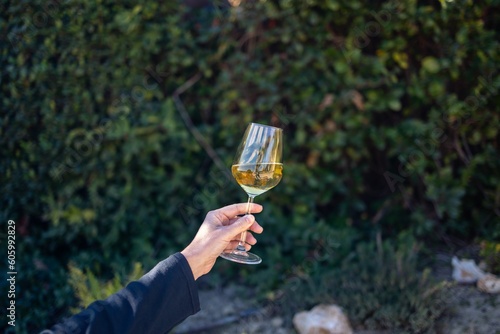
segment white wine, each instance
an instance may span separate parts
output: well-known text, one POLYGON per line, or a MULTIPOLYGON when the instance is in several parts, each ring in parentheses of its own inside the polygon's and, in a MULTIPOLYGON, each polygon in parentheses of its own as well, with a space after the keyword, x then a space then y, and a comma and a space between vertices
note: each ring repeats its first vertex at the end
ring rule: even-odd
POLYGON ((256 164, 236 164, 232 166, 232 175, 240 186, 246 191, 249 196, 254 197, 267 191, 276 186, 280 181, 282 177, 283 167, 283 163, 260 163, 256 164))
MULTIPOLYGON (((282 136, 283 130, 275 127, 254 123, 248 125, 242 140, 239 145, 235 156, 231 170, 233 176, 249 197, 246 209, 247 214, 251 213, 251 204, 255 196, 259 195, 276 186, 281 180, 283 171, 282 158, 282 152, 283 140, 282 136)), ((246 252, 246 238, 247 234, 244 230, 240 235, 240 240, 235 250, 223 252, 220 256, 228 260, 245 264, 256 264, 261 263, 262 259, 258 256, 252 253, 246 252)))

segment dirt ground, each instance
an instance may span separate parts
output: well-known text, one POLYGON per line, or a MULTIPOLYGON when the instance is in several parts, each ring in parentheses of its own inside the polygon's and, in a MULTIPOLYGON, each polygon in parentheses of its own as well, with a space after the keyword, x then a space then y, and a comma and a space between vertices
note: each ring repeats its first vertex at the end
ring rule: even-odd
POLYGON ((436 329, 438 333, 447 334, 500 334, 500 294, 492 295, 478 291, 475 286, 469 286, 459 285, 454 288, 452 306, 447 314, 440 320, 436 329))
POLYGON ((174 333, 179 334, 197 333, 202 334, 230 334, 234 333, 241 334, 246 333, 279 334, 294 333, 285 327, 283 318, 276 317, 271 317, 269 310, 256 303, 243 286, 232 285, 221 289, 200 292, 201 311, 187 319, 175 329, 174 333))
MULTIPOLYGON (((231 285, 220 289, 204 290, 200 291, 201 312, 188 318, 174 330, 174 334, 281 334, 296 333, 291 324, 291 320, 275 314, 271 309, 264 307, 257 302, 251 291, 243 286, 231 285)), ((473 285, 457 285, 452 287, 450 306, 447 313, 439 320, 435 329, 437 334, 500 334, 500 294, 492 295, 481 292, 473 285)), ((441 280, 451 280, 451 256, 442 256, 438 270, 434 270, 435 276, 441 280)), ((378 332, 358 330, 354 334, 389 334, 386 332, 378 332)))
MULTIPOLYGON (((197 333, 202 334, 279 334, 296 333, 293 328, 286 325, 289 320, 278 316, 271 316, 269 310, 260 306, 253 300, 245 295, 245 288, 241 286, 230 286, 221 290, 200 291, 201 312, 190 317, 176 328, 174 333, 179 334, 197 333)), ((481 292, 471 285, 458 285, 453 288, 452 306, 449 311, 438 323, 435 331, 439 334, 500 334, 500 295, 489 295, 481 292)), ((364 331, 358 330, 356 334, 381 334, 385 332, 364 331)))
MULTIPOLYGON (((500 334, 500 294, 490 294, 484 293, 478 290, 475 285, 456 284, 452 289, 450 304, 448 311, 442 319, 437 323, 436 332, 439 334, 500 334)), ((440 280, 447 280, 451 281, 452 274, 451 255, 446 253, 438 253, 437 256, 436 266, 433 270, 434 276, 440 280)), ((477 255, 478 250, 465 250, 462 254, 458 254, 458 258, 472 258, 478 261, 477 255)))

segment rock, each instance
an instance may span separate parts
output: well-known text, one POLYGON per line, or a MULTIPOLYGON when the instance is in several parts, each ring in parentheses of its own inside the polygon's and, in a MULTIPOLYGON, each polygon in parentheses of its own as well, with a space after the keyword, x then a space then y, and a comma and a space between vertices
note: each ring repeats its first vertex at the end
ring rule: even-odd
POLYGON ((478 280, 477 285, 478 289, 484 292, 491 293, 500 293, 500 278, 497 277, 491 274, 486 274, 486 275, 478 280))
POLYGON ((453 257, 452 262, 453 268, 453 272, 452 276, 454 280, 460 283, 474 283, 485 276, 486 274, 477 266, 473 260, 460 260, 456 257, 453 257))
POLYGON ((299 334, 352 334, 353 332, 348 320, 348 319, 337 305, 327 305, 321 304, 316 306, 310 311, 305 311, 294 314, 293 323, 299 334))

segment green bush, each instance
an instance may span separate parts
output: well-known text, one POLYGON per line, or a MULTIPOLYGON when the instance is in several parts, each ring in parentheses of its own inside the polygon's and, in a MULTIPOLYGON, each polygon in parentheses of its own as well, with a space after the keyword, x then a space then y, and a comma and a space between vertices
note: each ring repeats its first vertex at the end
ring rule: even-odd
POLYGON ((480 256, 485 262, 487 266, 487 271, 488 271, 494 274, 500 274, 500 243, 489 242, 484 239, 481 243, 480 252, 480 256))
POLYGON ((358 329, 390 330, 395 333, 428 333, 434 330, 435 320, 441 316, 448 305, 450 283, 444 282, 438 283, 431 277, 428 269, 422 270, 417 263, 418 245, 410 239, 404 238, 399 241, 371 242, 358 244, 353 252, 343 260, 338 268, 311 273, 311 276, 303 276, 297 280, 289 280, 285 287, 279 304, 285 313, 292 314, 298 310, 311 307, 316 304, 328 302, 340 305, 346 312, 353 326, 358 329))
MULTIPOLYGON (((208 210, 246 198, 226 172, 247 122, 261 122, 285 128, 285 168, 283 181, 273 191, 257 199, 267 207, 259 217, 266 230, 255 249, 265 260, 260 267, 237 269, 246 283, 266 282, 266 289, 274 288, 321 245, 321 239, 303 233, 320 223, 332 231, 352 230, 348 234, 364 240, 379 229, 389 238, 407 230, 421 238, 436 240, 445 235, 471 240, 488 236, 488 240, 499 241, 500 164, 498 134, 500 115, 498 111, 499 9, 493 0, 475 3, 465 0, 432 2, 335 0, 282 1, 243 1, 239 7, 188 7, 179 2, 107 3, 87 1, 37 1, 3 3, 0 18, 3 47, 0 52, 2 117, 0 123, 1 220, 15 219, 18 233, 19 289, 24 292, 17 305, 21 332, 37 330, 60 319, 76 301, 68 292, 67 265, 70 261, 105 280, 126 276, 134 262, 140 261, 146 269, 187 244, 208 210)), ((316 266, 333 267, 339 263, 339 258, 321 260, 316 266)), ((237 270, 230 263, 218 263, 216 270, 237 270)))
POLYGON ((104 283, 99 281, 92 272, 85 272, 73 264, 70 264, 69 269, 69 282, 78 300, 78 308, 72 309, 72 313, 76 313, 89 306, 93 302, 97 300, 102 300, 122 289, 127 284, 132 281, 137 280, 143 276, 144 272, 140 263, 135 263, 132 271, 128 276, 126 281, 122 281, 118 275, 115 275, 113 279, 104 283))

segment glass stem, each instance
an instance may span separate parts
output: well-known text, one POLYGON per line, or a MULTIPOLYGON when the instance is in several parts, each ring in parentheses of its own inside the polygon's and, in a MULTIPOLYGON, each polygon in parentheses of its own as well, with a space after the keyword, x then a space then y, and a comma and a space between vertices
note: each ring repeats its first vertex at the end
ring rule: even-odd
MULTIPOLYGON (((246 231, 244 231, 241 233, 241 237, 238 245, 236 249, 238 251, 246 251, 245 247, 246 241, 246 231)), ((250 214, 250 206, 253 202, 254 198, 254 196, 249 196, 247 203, 246 214, 246 215, 250 214)))

